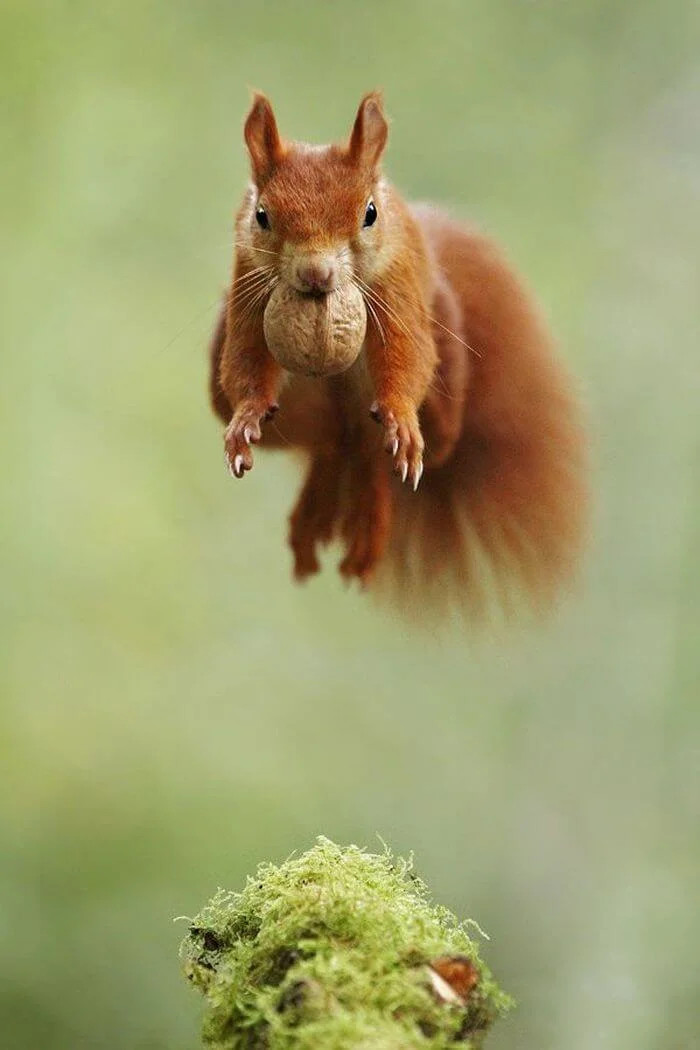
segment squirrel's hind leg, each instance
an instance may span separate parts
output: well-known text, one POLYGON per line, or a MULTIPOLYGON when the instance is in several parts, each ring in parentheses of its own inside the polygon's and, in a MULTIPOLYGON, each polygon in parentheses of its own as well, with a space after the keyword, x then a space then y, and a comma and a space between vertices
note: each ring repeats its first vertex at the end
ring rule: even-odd
POLYGON ((343 517, 341 530, 346 546, 346 554, 339 566, 340 573, 347 580, 358 578, 362 584, 368 583, 386 550, 390 534, 392 509, 391 479, 385 463, 368 462, 366 470, 358 470, 358 464, 353 464, 345 493, 343 517))
POLYGON ((319 571, 320 567, 317 556, 317 546, 329 544, 334 535, 339 512, 341 475, 338 459, 334 455, 314 454, 308 473, 297 502, 289 518, 289 543, 294 555, 294 577, 300 582, 319 571))
POLYGON ((297 502, 289 518, 289 543, 294 556, 294 577, 300 582, 319 571, 318 547, 327 545, 339 534, 347 548, 338 569, 345 580, 358 579, 364 584, 368 582, 386 549, 390 531, 392 499, 389 474, 384 464, 366 464, 366 469, 360 469, 357 463, 342 456, 337 449, 336 453, 314 452, 309 470, 297 502))

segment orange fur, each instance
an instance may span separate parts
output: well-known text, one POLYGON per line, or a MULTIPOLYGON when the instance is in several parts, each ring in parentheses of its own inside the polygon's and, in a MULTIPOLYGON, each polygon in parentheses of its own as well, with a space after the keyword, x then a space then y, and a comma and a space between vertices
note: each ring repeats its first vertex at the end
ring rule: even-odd
POLYGON ((491 241, 428 207, 408 207, 378 169, 388 130, 379 96, 371 93, 362 100, 348 144, 314 148, 281 140, 269 101, 257 95, 244 129, 254 175, 236 220, 236 251, 233 281, 212 342, 210 391, 214 410, 226 425, 225 442, 232 471, 239 477, 253 465, 251 446, 300 448, 310 456, 308 475, 289 523, 297 579, 318 572, 317 547, 338 538, 346 545, 340 572, 392 597, 405 609, 431 607, 444 614, 454 606, 483 618, 495 604, 508 611, 521 592, 537 606, 547 606, 574 571, 581 546, 586 505, 585 443, 575 397, 531 297, 491 241), (266 349, 262 326, 263 309, 272 286, 281 279, 297 286, 299 269, 307 258, 323 259, 334 279, 349 276, 362 289, 369 312, 364 352, 348 372, 330 378, 285 377, 266 349), (369 199, 376 203, 376 221, 367 228, 362 222, 369 199), (255 210, 263 207, 268 228, 260 228, 255 210), (280 403, 275 423, 261 429, 280 403))

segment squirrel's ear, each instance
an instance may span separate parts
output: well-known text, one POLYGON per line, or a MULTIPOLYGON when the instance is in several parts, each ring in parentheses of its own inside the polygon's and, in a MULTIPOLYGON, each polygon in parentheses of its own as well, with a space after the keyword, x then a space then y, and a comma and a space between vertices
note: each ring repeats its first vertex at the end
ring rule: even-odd
POLYGON ((349 142, 348 153, 352 162, 364 167, 373 168, 377 166, 385 147, 388 135, 388 125, 383 110, 382 98, 380 92, 371 92, 363 97, 358 110, 349 142))
POLYGON ((253 100, 253 104, 245 122, 244 136, 251 160, 253 177, 257 183, 266 181, 283 158, 284 154, 284 147, 278 131, 276 120, 270 101, 263 94, 255 93, 253 100))

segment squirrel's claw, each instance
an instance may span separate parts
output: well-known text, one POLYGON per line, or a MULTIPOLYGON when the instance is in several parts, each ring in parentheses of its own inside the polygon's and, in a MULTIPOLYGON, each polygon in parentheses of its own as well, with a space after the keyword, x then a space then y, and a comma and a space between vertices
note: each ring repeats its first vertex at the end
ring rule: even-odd
POLYGON ((225 432, 225 455, 230 475, 236 478, 243 478, 245 472, 252 469, 253 459, 251 445, 259 442, 262 438, 261 423, 273 416, 278 406, 274 404, 245 403, 239 406, 225 432))
POLYGON ((400 472, 402 483, 409 478, 414 492, 416 491, 420 482, 423 472, 422 445, 418 448, 413 442, 399 460, 395 468, 396 472, 400 472))
POLYGON ((413 492, 417 489, 423 473, 423 454, 424 444, 417 419, 407 422, 400 421, 392 411, 385 409, 377 401, 370 407, 370 416, 384 427, 384 450, 394 458, 394 471, 399 474, 403 484, 410 476, 413 492))
POLYGON ((225 453, 225 459, 229 473, 231 477, 240 478, 243 474, 243 462, 241 454, 236 454, 232 462, 227 453, 225 453))

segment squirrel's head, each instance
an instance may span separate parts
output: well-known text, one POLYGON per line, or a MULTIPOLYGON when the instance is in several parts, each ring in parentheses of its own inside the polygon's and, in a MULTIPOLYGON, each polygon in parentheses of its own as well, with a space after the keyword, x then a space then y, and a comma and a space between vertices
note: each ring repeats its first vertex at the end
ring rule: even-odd
POLYGON ((379 94, 374 92, 362 98, 348 142, 341 145, 315 146, 282 140, 272 107, 265 95, 256 94, 245 123, 244 134, 252 166, 252 182, 238 218, 237 241, 254 265, 266 265, 275 270, 277 276, 299 291, 320 294, 330 291, 350 275, 369 281, 381 263, 388 198, 380 176, 380 162, 389 130, 379 94))

